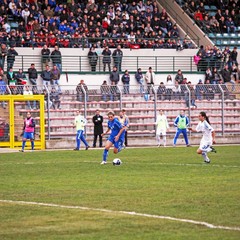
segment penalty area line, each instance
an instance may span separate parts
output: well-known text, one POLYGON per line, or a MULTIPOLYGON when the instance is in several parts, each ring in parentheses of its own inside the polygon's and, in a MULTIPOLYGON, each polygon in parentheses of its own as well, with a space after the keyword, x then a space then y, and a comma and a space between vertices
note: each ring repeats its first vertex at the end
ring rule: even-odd
POLYGON ((164 219, 172 221, 176 221, 181 222, 188 223, 196 225, 200 225, 208 228, 215 229, 229 230, 236 231, 240 231, 240 227, 233 227, 217 225, 212 224, 205 222, 188 219, 178 218, 167 216, 155 215, 142 213, 123 211, 119 211, 104 209, 98 208, 94 208, 78 206, 72 206, 57 204, 49 203, 33 202, 23 201, 5 200, 1 200, 0 198, 0 203, 14 204, 23 205, 32 205, 48 207, 60 208, 69 209, 78 209, 88 211, 93 211, 109 213, 114 214, 119 214, 135 216, 152 218, 157 219, 164 219))

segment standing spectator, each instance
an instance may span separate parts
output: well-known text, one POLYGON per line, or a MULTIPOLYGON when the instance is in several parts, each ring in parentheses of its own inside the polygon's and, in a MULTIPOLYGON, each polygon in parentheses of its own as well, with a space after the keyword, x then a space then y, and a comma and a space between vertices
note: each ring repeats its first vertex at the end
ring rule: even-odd
POLYGON ((21 13, 23 20, 24 18, 25 26, 26 26, 28 22, 28 19, 30 15, 30 12, 27 6, 22 10, 22 15, 21 13))
POLYGON ((52 77, 52 73, 49 67, 49 65, 46 65, 45 69, 46 68, 41 74, 41 76, 43 80, 43 85, 47 85, 46 86, 51 84, 52 77))
POLYGON ((196 97, 196 93, 194 88, 192 84, 190 83, 192 82, 188 82, 187 86, 190 92, 190 94, 188 93, 186 93, 186 100, 185 98, 186 103, 186 107, 197 108, 196 104, 195 103, 196 97), (190 101, 190 106, 189 104, 190 101), (189 98, 190 96, 190 100, 189 98))
POLYGON ((37 85, 37 81, 38 75, 37 71, 35 67, 35 65, 33 62, 28 70, 28 74, 29 80, 33 86, 36 86, 37 85))
MULTIPOLYGON (((5 81, 3 80, 1 74, 0 77, 0 95, 5 95, 6 93, 7 86, 6 85, 5 81)), ((4 109, 6 109, 6 102, 4 101, 2 101, 1 104, 4 109)))
POLYGON ((124 93, 125 94, 129 94, 130 79, 130 76, 128 70, 125 70, 124 74, 123 74, 121 79, 123 83, 124 93))
POLYGON ((174 100, 175 100, 178 101, 176 100, 181 100, 182 96, 181 86, 180 86, 178 82, 175 82, 175 84, 172 89, 173 93, 174 100))
POLYGON ((198 100, 202 100, 204 95, 204 87, 203 83, 201 79, 199 79, 199 81, 197 85, 196 86, 196 99, 198 100))
POLYGON ((56 65, 54 65, 51 71, 52 79, 52 81, 53 85, 57 85, 58 87, 58 92, 61 93, 61 88, 59 84, 61 72, 60 71, 56 65))
POLYGON ((92 46, 89 50, 88 55, 89 63, 91 67, 91 71, 94 72, 96 71, 96 69, 98 58, 98 54, 97 54, 94 46, 92 46))
POLYGON ((84 136, 84 127, 86 126, 87 122, 87 120, 81 115, 79 110, 75 113, 77 113, 77 115, 74 120, 74 124, 76 128, 77 132, 76 137, 76 148, 73 150, 77 151, 80 150, 80 146, 81 140, 85 145, 85 150, 88 150, 89 146, 89 145, 86 140, 84 136))
POLYGON ((110 74, 110 77, 111 85, 117 85, 119 81, 120 78, 119 73, 117 70, 117 67, 115 66, 114 65, 113 70, 110 74))
POLYGON ((24 152, 24 149, 26 144, 26 140, 29 139, 30 139, 31 145, 31 149, 34 150, 34 139, 35 125, 35 121, 32 117, 30 112, 27 112, 27 116, 24 121, 23 133, 22 144, 22 150, 21 148, 20 152, 24 152))
POLYGON ((144 93, 144 83, 143 74, 141 68, 138 68, 137 73, 136 71, 135 78, 138 83, 139 83, 140 87, 140 93, 144 93))
POLYGON ((118 72, 121 72, 122 71, 121 67, 122 63, 123 53, 121 49, 121 45, 118 45, 116 49, 114 50, 112 55, 114 62, 114 64, 117 68, 118 72))
POLYGON ((239 81, 239 70, 236 64, 234 63, 230 69, 231 73, 231 74, 233 77, 235 82, 238 83, 239 81))
POLYGON ((6 44, 2 43, 0 49, 0 68, 4 70, 5 58, 7 54, 8 51, 7 50, 6 44))
POLYGON ((108 68, 109 73, 111 70, 111 65, 110 67, 111 63, 111 51, 108 46, 106 46, 102 53, 103 57, 103 70, 105 73, 106 67, 107 64, 108 68))
POLYGON ((111 102, 113 99, 113 95, 111 93, 110 86, 108 85, 106 80, 104 80, 100 88, 101 93, 102 97, 103 102, 104 101, 107 101, 108 98, 111 102))
POLYGON ((166 85, 166 99, 168 99, 170 101, 172 98, 173 92, 172 90, 174 86, 174 83, 173 83, 171 75, 168 75, 167 77, 167 81, 165 87, 166 85))
POLYGON ((175 148, 177 140, 180 134, 182 133, 184 137, 186 145, 187 147, 191 146, 189 144, 187 133, 187 128, 189 124, 189 120, 188 117, 185 116, 185 111, 183 111, 185 110, 181 111, 180 115, 177 116, 174 122, 174 125, 177 129, 173 142, 173 145, 175 148))
POLYGON ((56 109, 60 110, 61 108, 60 104, 61 106, 61 103, 59 91, 58 93, 54 87, 53 87, 50 94, 50 100, 52 103, 53 108, 54 110, 56 109))
POLYGON ((146 73, 145 78, 145 80, 147 84, 147 93, 150 94, 151 88, 154 84, 155 80, 155 74, 152 69, 152 67, 149 67, 149 69, 146 73))
POLYGON ((93 125, 94 123, 94 138, 93 145, 94 149, 96 147, 97 137, 99 137, 99 147, 102 147, 102 141, 103 125, 103 116, 100 115, 100 111, 98 110, 96 110, 95 114, 92 119, 93 125))
POLYGON ((43 70, 47 64, 48 65, 50 58, 50 49, 46 46, 48 45, 44 45, 41 51, 42 61, 43 67, 42 65, 43 70))
POLYGON ((80 82, 77 86, 76 88, 77 96, 77 100, 81 102, 84 101, 85 101, 83 97, 84 97, 84 96, 86 93, 86 101, 88 101, 88 88, 86 84, 85 85, 84 80, 80 80, 80 82), (84 92, 85 90, 85 93, 84 92))
POLYGON ((16 50, 15 50, 13 46, 11 46, 9 50, 8 48, 7 55, 7 70, 8 72, 11 67, 12 69, 15 61, 15 56, 19 55, 18 54, 16 50))
POLYGON ((17 90, 16 85, 17 85, 17 81, 15 77, 15 73, 14 73, 12 68, 11 67, 7 73, 7 76, 8 84, 12 94, 17 94, 17 90))
POLYGON ((179 69, 176 76, 175 77, 175 82, 179 82, 177 83, 182 84, 184 78, 182 73, 181 69, 179 69))
POLYGON ((156 135, 157 143, 158 147, 162 146, 161 142, 160 141, 160 137, 162 134, 163 142, 163 146, 166 147, 166 133, 169 127, 168 121, 166 116, 163 112, 163 110, 160 110, 159 113, 158 117, 157 115, 156 123, 155 123, 157 126, 156 135))
POLYGON ((58 46, 56 45, 50 56, 54 66, 55 65, 56 65, 60 72, 61 74, 62 70, 62 60, 61 53, 58 46))

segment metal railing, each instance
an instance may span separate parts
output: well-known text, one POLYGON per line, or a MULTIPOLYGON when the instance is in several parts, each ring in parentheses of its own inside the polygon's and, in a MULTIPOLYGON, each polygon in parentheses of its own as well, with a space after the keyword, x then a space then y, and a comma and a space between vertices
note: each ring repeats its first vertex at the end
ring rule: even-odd
MULTIPOLYGON (((224 65, 223 59, 217 59, 214 57, 208 58, 204 58, 200 61, 198 65, 195 64, 193 56, 123 56, 121 64, 122 70, 128 69, 129 72, 133 72, 135 73, 138 68, 147 69, 151 66, 156 73, 171 73, 177 72, 179 68, 184 72, 190 72, 205 71, 207 67, 216 67, 219 69, 224 65)), ((91 72, 91 66, 89 62, 89 58, 86 56, 61 56, 62 68, 62 72, 67 73, 75 74, 94 73, 105 73, 103 63, 103 57, 100 53, 96 62, 96 72, 91 72)), ((22 68, 25 73, 28 69, 30 67, 31 63, 35 63, 35 67, 39 73, 45 69, 45 63, 43 63, 40 55, 20 55, 15 57, 15 61, 13 67, 13 71, 17 71, 22 68)), ((111 68, 116 64, 113 57, 111 57, 111 68)), ((49 60, 48 64, 52 67, 52 61, 49 60)), ((4 67, 7 69, 7 66, 4 67)))

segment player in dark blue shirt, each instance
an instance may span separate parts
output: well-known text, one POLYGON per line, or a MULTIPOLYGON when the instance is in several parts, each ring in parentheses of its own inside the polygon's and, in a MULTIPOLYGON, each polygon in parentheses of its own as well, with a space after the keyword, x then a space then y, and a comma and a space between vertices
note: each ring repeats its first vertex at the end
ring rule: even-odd
POLYGON ((111 111, 107 114, 108 116, 108 128, 106 132, 101 135, 103 136, 105 135, 111 130, 110 136, 108 137, 103 154, 103 159, 101 163, 102 164, 106 164, 107 162, 108 152, 112 145, 114 145, 114 151, 112 151, 116 154, 122 150, 125 136, 125 133, 126 127, 121 124, 118 119, 119 118, 114 117, 114 112, 111 112, 111 111))

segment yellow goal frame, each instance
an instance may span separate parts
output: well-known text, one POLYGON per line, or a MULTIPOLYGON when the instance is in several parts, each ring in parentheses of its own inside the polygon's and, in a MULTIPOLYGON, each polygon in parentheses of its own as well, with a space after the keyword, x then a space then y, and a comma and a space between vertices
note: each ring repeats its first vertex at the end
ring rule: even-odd
POLYGON ((39 105, 40 109, 38 110, 32 110, 34 111, 29 110, 29 112, 38 111, 39 111, 39 115, 40 119, 39 123, 40 129, 39 133, 41 137, 40 136, 40 140, 36 140, 35 143, 35 149, 39 149, 41 150, 45 149, 45 124, 44 103, 44 96, 42 95, 0 95, 0 102, 2 101, 6 101, 9 105, 9 141, 5 142, 0 142, 0 147, 5 147, 14 148, 21 147, 22 143, 22 141, 15 141, 15 126, 14 121, 15 123, 14 106, 14 102, 17 101, 39 101, 39 105))

